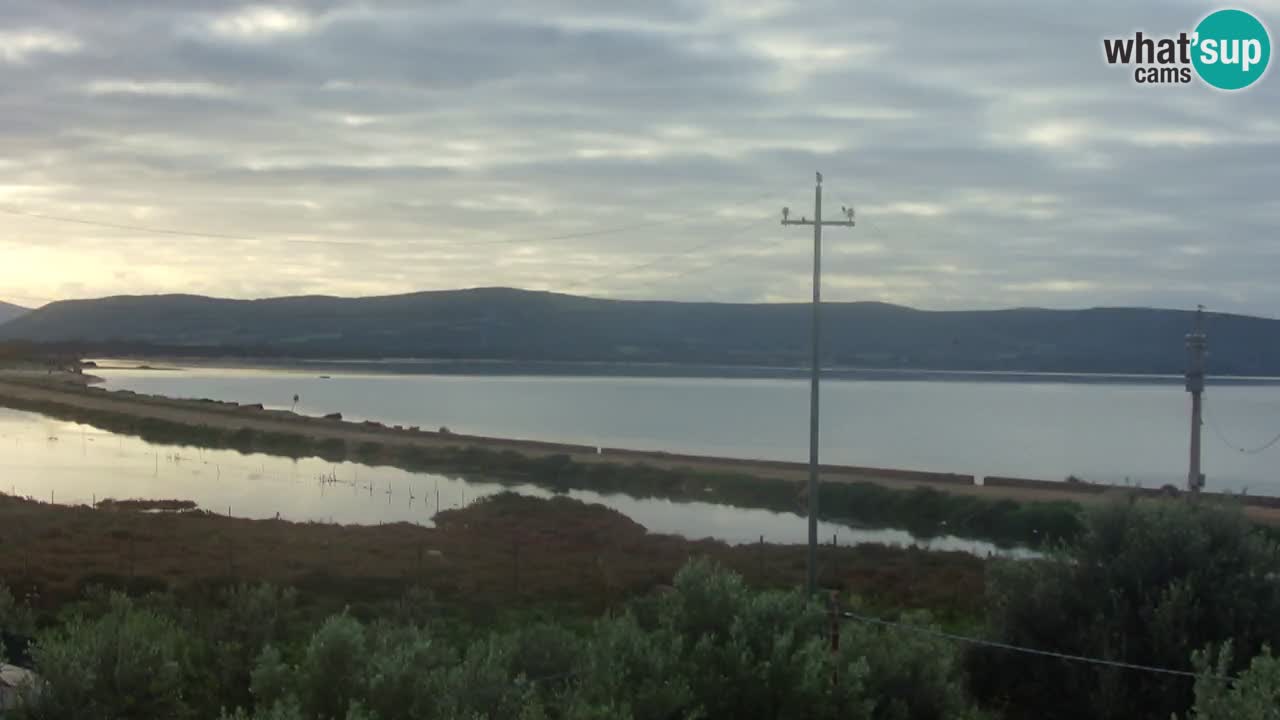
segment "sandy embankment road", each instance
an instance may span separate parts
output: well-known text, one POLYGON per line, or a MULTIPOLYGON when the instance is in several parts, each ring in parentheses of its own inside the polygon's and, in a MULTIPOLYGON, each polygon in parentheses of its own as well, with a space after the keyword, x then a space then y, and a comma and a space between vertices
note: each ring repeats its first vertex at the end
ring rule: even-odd
MULTIPOLYGON (((231 430, 246 428, 259 431, 301 434, 315 440, 340 439, 350 443, 375 442, 388 445, 433 448, 474 446, 496 451, 511 450, 533 457, 565 453, 578 462, 642 463, 663 468, 750 475, 802 483, 807 479, 807 464, 751 461, 706 456, 672 455, 659 452, 609 449, 601 454, 586 446, 391 428, 347 421, 328 420, 279 410, 261 410, 250 407, 105 390, 91 386, 91 377, 68 374, 53 375, 0 371, 0 406, 5 398, 59 404, 70 408, 104 411, 140 418, 153 418, 181 424, 231 430)), ((944 492, 988 498, 1033 501, 1065 500, 1086 504, 1102 501, 1112 493, 1090 494, 1044 487, 1001 487, 959 484, 916 477, 878 475, 865 469, 830 466, 822 469, 823 482, 870 482, 894 489, 928 487, 944 492)), ((1257 520, 1280 525, 1280 509, 1247 506, 1246 513, 1257 520)))

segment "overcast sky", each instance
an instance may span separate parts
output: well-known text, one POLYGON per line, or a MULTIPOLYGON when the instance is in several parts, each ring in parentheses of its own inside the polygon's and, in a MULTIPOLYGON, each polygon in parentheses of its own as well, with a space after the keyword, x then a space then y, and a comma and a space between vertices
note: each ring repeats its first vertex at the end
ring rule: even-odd
MULTIPOLYGON (((251 5, 203 0, 0 0, 0 298, 23 304, 122 293, 188 292, 237 297, 319 293, 352 296, 499 284, 612 297, 799 302, 809 297, 811 230, 780 227, 780 207, 812 215, 814 170, 825 173, 826 208, 856 207, 859 227, 826 231, 825 298, 881 300, 934 309, 1033 306, 1156 305, 1280 315, 1280 81, 1274 70, 1245 92, 1224 93, 1200 84, 1139 87, 1128 70, 1103 63, 1101 38, 1188 30, 1216 4, 1162 0, 1115 3, 710 0, 455 2, 347 0, 251 5), (68 220, 226 236, 166 235, 68 220)), ((1277 30, 1280 2, 1237 2, 1277 30)))

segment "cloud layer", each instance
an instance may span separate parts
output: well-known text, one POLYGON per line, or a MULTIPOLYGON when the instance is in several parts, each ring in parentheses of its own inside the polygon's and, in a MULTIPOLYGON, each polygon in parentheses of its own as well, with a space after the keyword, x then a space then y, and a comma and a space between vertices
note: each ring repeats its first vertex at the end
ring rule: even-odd
MULTIPOLYGON (((510 3, 343 0, 251 5, 199 0, 9 0, 0 9, 0 297, 29 305, 53 298, 177 291, 243 297, 310 293, 373 294, 480 285, 507 285, 618 297, 770 301, 807 299, 811 241, 804 229, 778 226, 780 207, 811 215, 813 170, 824 171, 827 207, 856 206, 859 227, 827 232, 826 298, 888 300, 927 308, 1112 305, 1209 306, 1221 310, 1280 316, 1280 245, 1271 237, 1280 217, 1280 81, 1269 76, 1248 91, 1224 94, 1201 85, 1138 87, 1129 71, 1102 62, 1102 37, 1187 30, 1212 7, 1192 2, 1075 3, 722 0, 662 0, 631 4, 562 0, 510 3)), ((1266 21, 1280 16, 1280 4, 1244 4, 1266 21)))

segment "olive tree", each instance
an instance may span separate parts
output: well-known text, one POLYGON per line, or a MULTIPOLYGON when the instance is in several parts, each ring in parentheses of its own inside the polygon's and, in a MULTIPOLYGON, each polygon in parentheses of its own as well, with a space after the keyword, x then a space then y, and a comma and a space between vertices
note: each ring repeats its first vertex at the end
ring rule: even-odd
MULTIPOLYGON (((1265 642, 1280 640, 1280 586, 1273 575, 1280 567, 1278 547, 1234 507, 1178 501, 1131 501, 1100 506, 1087 513, 1085 532, 1073 543, 1043 560, 999 563, 988 572, 987 631, 992 639, 1020 646, 1162 668, 1188 669, 1187 659, 1194 651, 1230 640, 1250 655, 1258 653, 1265 642)), ((1007 716, 1047 718, 1165 718, 1190 706, 1193 684, 1184 677, 980 648, 969 655, 974 690, 989 703, 1008 706, 1007 716)))
POLYGON ((1188 716, 1190 720, 1277 720, 1280 716, 1280 659, 1272 655, 1269 647, 1253 659, 1246 669, 1232 681, 1226 681, 1232 665, 1232 644, 1227 642, 1217 655, 1209 651, 1197 651, 1192 661, 1200 675, 1194 686, 1195 701, 1192 711, 1188 716))
POLYGON ((186 718, 195 716, 185 697, 184 689, 192 684, 192 669, 187 661, 188 638, 172 619, 150 609, 137 607, 127 596, 112 594, 105 614, 93 620, 77 615, 61 627, 38 637, 32 654, 42 685, 23 708, 26 717, 56 719, 72 717, 88 720, 116 720, 124 718, 186 718))

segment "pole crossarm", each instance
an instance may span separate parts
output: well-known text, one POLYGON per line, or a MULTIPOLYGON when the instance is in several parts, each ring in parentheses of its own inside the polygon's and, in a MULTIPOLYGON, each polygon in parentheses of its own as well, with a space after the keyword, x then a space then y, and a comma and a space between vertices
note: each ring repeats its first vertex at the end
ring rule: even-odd
POLYGON ((833 221, 824 220, 818 223, 803 218, 799 220, 783 220, 781 225, 800 225, 811 226, 818 224, 824 227, 855 227, 855 222, 851 220, 833 221))

